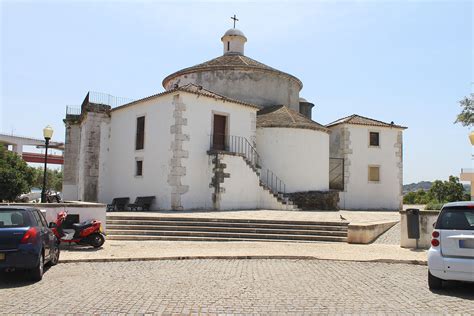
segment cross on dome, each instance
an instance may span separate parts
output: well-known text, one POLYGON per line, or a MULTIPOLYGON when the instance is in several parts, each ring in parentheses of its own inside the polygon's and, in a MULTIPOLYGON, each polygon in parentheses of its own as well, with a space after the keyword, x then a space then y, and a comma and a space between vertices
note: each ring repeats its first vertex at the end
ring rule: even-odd
POLYGON ((233 17, 230 18, 234 20, 233 23, 234 24, 233 27, 235 30, 236 21, 239 21, 239 19, 237 19, 235 13, 233 17))

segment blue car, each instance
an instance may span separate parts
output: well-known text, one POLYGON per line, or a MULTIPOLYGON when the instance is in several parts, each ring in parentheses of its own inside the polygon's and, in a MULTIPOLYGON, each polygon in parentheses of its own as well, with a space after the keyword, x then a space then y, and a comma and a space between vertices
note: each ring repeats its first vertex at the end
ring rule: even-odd
POLYGON ((2 206, 0 209, 0 272, 8 272, 16 270, 23 270, 28 272, 31 279, 37 281, 42 280, 45 264, 56 265, 59 260, 59 242, 53 233, 41 211, 35 208, 29 207, 22 207, 2 206))

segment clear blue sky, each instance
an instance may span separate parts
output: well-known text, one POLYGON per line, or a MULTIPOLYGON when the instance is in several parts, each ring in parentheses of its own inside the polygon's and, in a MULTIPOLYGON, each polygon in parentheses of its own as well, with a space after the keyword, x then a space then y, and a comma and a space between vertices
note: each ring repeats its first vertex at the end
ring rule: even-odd
POLYGON ((54 140, 64 140, 63 120, 66 105, 79 105, 89 89, 129 98, 140 98, 162 91, 161 81, 167 75, 177 70, 220 56, 222 52, 220 37, 233 24, 230 18, 235 12, 240 20, 237 26, 247 35, 246 55, 268 65, 298 76, 304 84, 301 96, 317 104, 312 116, 322 124, 355 113, 408 126, 404 136, 404 183, 447 178, 451 174, 458 175, 461 167, 470 167, 472 150, 467 137, 469 130, 453 123, 459 110, 458 101, 473 90, 473 3, 469 1, 318 1, 201 2, 179 1, 168 2, 136 1, 1 1, 1 84, 0 131, 5 132, 40 137, 44 126, 50 124, 55 130, 54 140))

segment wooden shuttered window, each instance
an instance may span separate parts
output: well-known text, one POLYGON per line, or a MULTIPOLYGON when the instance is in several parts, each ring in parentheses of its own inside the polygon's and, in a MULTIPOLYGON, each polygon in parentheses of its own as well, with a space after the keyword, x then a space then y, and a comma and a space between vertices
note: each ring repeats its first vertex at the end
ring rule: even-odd
POLYGON ((136 145, 135 149, 138 150, 144 149, 145 120, 145 116, 142 116, 137 118, 136 131, 136 145))
POLYGON ((369 166, 369 171, 368 178, 369 178, 368 180, 372 182, 379 182, 380 180, 380 167, 378 166, 369 166))
POLYGON ((370 146, 377 147, 381 146, 380 145, 379 141, 380 135, 378 132, 370 132, 370 146))

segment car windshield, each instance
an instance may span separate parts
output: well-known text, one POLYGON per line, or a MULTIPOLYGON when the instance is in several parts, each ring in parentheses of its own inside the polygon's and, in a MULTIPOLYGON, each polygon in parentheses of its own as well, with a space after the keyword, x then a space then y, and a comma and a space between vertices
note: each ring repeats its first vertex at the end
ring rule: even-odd
POLYGON ((25 227, 30 226, 30 224, 26 212, 22 210, 8 209, 2 209, 4 210, 0 210, 0 229, 2 228, 6 228, 25 227))
POLYGON ((444 229, 467 230, 474 230, 474 207, 447 207, 449 208, 444 208, 437 223, 437 229, 444 229))

